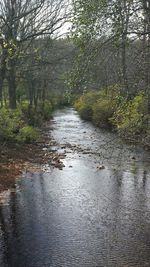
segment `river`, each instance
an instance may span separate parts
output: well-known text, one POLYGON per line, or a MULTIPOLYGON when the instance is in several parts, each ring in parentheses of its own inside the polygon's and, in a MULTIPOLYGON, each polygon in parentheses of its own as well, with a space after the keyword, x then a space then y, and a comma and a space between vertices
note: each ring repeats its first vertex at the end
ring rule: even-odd
POLYGON ((136 266, 139 267, 150 266, 150 154, 139 148, 124 144, 115 134, 107 131, 95 128, 91 123, 82 121, 74 109, 68 107, 68 109, 56 111, 54 117, 52 124, 53 128, 49 133, 57 143, 57 147, 52 148, 66 153, 66 157, 63 161, 65 167, 61 170, 52 167, 43 173, 23 173, 22 179, 17 181, 16 189, 9 196, 7 204, 0 206, 0 267, 132 267, 136 266))

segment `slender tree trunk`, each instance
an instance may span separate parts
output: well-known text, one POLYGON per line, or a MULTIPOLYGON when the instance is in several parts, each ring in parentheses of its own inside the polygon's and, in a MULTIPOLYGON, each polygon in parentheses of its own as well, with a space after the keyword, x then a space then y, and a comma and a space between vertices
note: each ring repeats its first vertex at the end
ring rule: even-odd
POLYGON ((3 87, 3 80, 4 80, 1 73, 1 69, 0 72, 0 103, 2 108, 3 106, 3 99, 2 95, 3 87))
POLYGON ((1 107, 3 107, 3 87, 6 71, 6 66, 3 66, 0 70, 0 99, 1 107))
POLYGON ((148 38, 148 46, 147 51, 148 49, 147 54, 147 84, 148 98, 148 114, 150 114, 150 35, 148 38))
POLYGON ((128 81, 128 74, 127 69, 128 71, 127 58, 127 49, 128 35, 128 31, 130 16, 131 3, 126 0, 119 0, 116 2, 117 4, 115 8, 116 8, 115 19, 116 28, 115 29, 117 33, 118 35, 119 33, 119 41, 120 49, 121 65, 120 72, 121 76, 120 78, 123 89, 123 93, 129 98, 130 98, 130 93, 128 81))
POLYGON ((15 62, 12 60, 10 60, 8 75, 8 85, 9 101, 9 107, 12 109, 16 109, 16 71, 15 62))
POLYGON ((129 93, 128 79, 127 74, 127 69, 126 54, 126 48, 127 38, 126 34, 127 33, 123 34, 122 39, 122 57, 121 55, 122 59, 122 70, 123 86, 126 94, 129 98, 130 91, 129 93))
POLYGON ((6 73, 6 63, 7 55, 7 51, 5 48, 4 50, 3 43, 1 43, 2 50, 1 54, 0 67, 1 65, 0 70, 0 98, 1 108, 3 105, 3 85, 6 73))
POLYGON ((123 3, 124 14, 122 20, 122 26, 123 30, 122 39, 122 65, 123 79, 124 87, 126 91, 127 96, 130 100, 131 94, 131 93, 129 89, 128 73, 127 72, 128 68, 127 63, 127 49, 128 35, 127 35, 129 24, 130 15, 131 3, 130 3, 126 0, 124 0, 123 3))
POLYGON ((144 52, 145 70, 145 77, 146 89, 148 97, 148 105, 147 110, 148 108, 148 114, 150 114, 150 0, 142 0, 143 5, 144 17, 144 52))
POLYGON ((148 95, 148 114, 150 114, 150 2, 149 0, 148 9, 148 28, 147 26, 148 33, 148 37, 147 46, 148 44, 147 51, 147 79, 148 95))
POLYGON ((31 108, 33 105, 34 91, 35 91, 34 80, 33 81, 31 77, 30 76, 28 84, 29 96, 29 104, 31 108))
POLYGON ((46 79, 44 79, 44 83, 42 93, 42 104, 44 108, 46 94, 46 79))

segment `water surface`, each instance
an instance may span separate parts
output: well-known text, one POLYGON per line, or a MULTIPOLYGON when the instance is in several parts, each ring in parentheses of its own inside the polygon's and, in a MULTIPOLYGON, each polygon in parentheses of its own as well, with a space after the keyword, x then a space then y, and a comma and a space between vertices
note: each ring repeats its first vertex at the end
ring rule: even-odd
POLYGON ((64 161, 65 167, 61 170, 51 168, 48 173, 24 173, 23 178, 18 182, 16 191, 11 192, 7 205, 0 205, 0 267, 131 267, 137 266, 139 267, 150 266, 150 156, 148 152, 144 152, 141 148, 136 148, 123 144, 115 134, 95 128, 92 124, 81 120, 76 112, 72 109, 56 111, 54 115, 53 128, 51 134, 53 139, 57 140, 57 149, 66 153, 66 157, 64 161), (106 167, 102 171, 98 168, 102 165, 106 167))

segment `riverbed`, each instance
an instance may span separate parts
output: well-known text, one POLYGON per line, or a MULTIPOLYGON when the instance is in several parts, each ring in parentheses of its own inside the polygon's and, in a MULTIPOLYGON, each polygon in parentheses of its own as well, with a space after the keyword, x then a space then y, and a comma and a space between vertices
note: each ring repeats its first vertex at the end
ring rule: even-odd
POLYGON ((141 148, 123 143, 115 133, 97 128, 90 123, 82 120, 74 109, 70 108, 54 112, 52 127, 49 133, 54 142, 53 147, 47 148, 66 155, 63 160, 63 169, 58 169, 45 165, 45 171, 37 172, 24 172, 21 179, 17 181, 16 188, 10 193, 6 203, 0 205, 0 267, 136 267, 150 266, 150 153, 145 151, 141 148))

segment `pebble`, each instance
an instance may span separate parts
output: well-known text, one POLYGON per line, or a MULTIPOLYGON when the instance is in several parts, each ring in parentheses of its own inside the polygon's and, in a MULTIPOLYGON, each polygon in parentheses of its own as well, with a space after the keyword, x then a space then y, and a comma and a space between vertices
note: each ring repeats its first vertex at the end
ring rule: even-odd
POLYGON ((103 165, 99 166, 98 165, 97 169, 101 170, 105 169, 105 166, 103 165))

